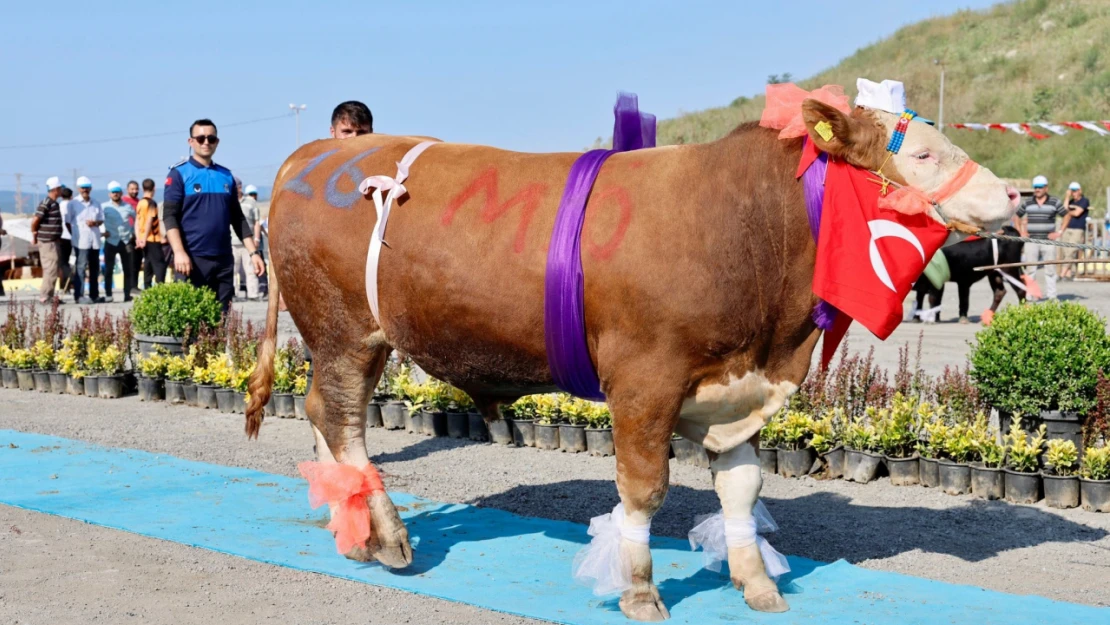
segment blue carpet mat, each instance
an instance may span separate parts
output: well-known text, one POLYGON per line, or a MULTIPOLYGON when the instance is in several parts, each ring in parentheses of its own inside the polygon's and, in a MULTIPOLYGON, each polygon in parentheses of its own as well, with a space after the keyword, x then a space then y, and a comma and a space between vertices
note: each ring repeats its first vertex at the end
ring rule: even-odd
MULTIPOLYGON (((616 598, 598 598, 570 579, 571 560, 588 538, 585 525, 525 517, 494 509, 440 503, 401 493, 391 493, 413 538, 415 561, 409 569, 391 573, 378 565, 352 562, 337 554, 330 533, 322 528, 327 509, 310 510, 303 480, 131 450, 101 447, 70 439, 0 430, 0 503, 296 569, 320 573, 538 619, 575 624, 629 623, 619 611, 616 598)), ((752 612, 724 575, 701 569, 701 552, 691 552, 687 542, 673 538, 652 537, 656 582, 675 623, 873 623, 972 623, 977 624, 1110 623, 1110 610, 1053 601, 1035 596, 1019 596, 859 568, 842 561, 827 564, 791 556, 791 574, 779 582, 792 609, 787 614, 769 615, 752 612)))

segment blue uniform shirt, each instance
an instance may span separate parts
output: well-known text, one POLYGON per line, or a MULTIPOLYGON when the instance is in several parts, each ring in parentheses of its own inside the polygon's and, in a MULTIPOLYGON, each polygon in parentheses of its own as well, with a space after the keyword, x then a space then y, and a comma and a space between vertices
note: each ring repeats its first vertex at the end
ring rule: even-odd
MULTIPOLYGON (((175 204, 181 206, 178 224, 184 248, 189 255, 207 257, 228 256, 232 254, 230 231, 233 222, 233 213, 241 217, 235 180, 228 169, 215 163, 207 168, 192 158, 172 167, 167 178, 164 191, 164 205, 175 204)), ((168 230, 172 224, 167 223, 168 230)))

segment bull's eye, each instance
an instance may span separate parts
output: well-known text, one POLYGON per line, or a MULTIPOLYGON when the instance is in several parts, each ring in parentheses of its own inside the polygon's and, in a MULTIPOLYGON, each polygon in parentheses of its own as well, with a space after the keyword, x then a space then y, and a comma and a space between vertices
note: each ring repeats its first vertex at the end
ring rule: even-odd
POLYGON ((912 157, 918 160, 927 160, 930 156, 930 152, 926 150, 915 154, 912 157))

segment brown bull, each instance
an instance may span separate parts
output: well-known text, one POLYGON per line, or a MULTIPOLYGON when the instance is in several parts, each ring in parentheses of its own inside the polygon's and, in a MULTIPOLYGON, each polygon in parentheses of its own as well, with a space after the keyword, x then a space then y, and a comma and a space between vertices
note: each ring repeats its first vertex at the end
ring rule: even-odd
MULTIPOLYGON (((582 238, 587 344, 614 419, 618 489, 630 526, 647 526, 667 494, 669 440, 675 431, 709 449, 714 479, 726 519, 750 519, 762 483, 756 450, 759 431, 805 378, 820 333, 810 316, 816 301, 811 291, 816 247, 808 226, 801 185, 795 178, 803 140, 780 140, 775 132, 746 123, 724 138, 708 144, 654 148, 615 154, 603 166, 588 202, 582 238)), ((256 437, 272 384, 279 283, 292 316, 314 356, 315 376, 306 404, 321 461, 365 467, 369 462, 364 440, 365 406, 392 349, 405 353, 430 374, 469 392, 487 420, 499 419, 499 407, 523 395, 555 391, 545 351, 544 286, 547 246, 568 171, 579 154, 524 154, 482 146, 436 143, 419 157, 389 220, 377 276, 382 328, 372 317, 363 280, 375 206, 354 189, 365 175, 389 174, 419 138, 370 135, 344 141, 324 140, 305 145, 286 160, 278 176, 270 216, 270 242, 275 273, 258 369, 251 378, 246 433, 256 437)), ((849 116, 812 99, 803 106, 810 138, 833 157, 870 170, 882 167, 895 115, 858 107, 849 116), (828 121, 834 137, 825 142, 813 127, 828 121)), ((952 175, 968 157, 930 126, 914 122, 900 151, 883 170, 895 180, 930 192, 952 175)), ((1015 194, 983 168, 944 209, 947 218, 991 228, 1011 215, 1015 194)), ((355 548, 347 557, 403 568, 412 561, 407 532, 386 493, 369 497, 373 534, 365 548, 355 548)), ((647 544, 625 539, 620 548, 631 583, 619 601, 623 613, 636 620, 659 620, 669 615, 652 580, 652 561, 647 544)), ((754 544, 728 549, 731 579, 753 609, 778 612, 787 609, 754 544)))

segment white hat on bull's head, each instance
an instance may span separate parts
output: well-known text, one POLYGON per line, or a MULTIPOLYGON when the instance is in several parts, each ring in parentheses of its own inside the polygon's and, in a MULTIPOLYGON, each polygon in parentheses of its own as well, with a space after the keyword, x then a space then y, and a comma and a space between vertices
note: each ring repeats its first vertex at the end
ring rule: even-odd
POLYGON ((857 85, 858 94, 855 100, 855 105, 863 107, 886 111, 895 115, 900 115, 906 110, 906 104, 904 84, 900 81, 887 80, 877 83, 865 78, 857 78, 857 85))

